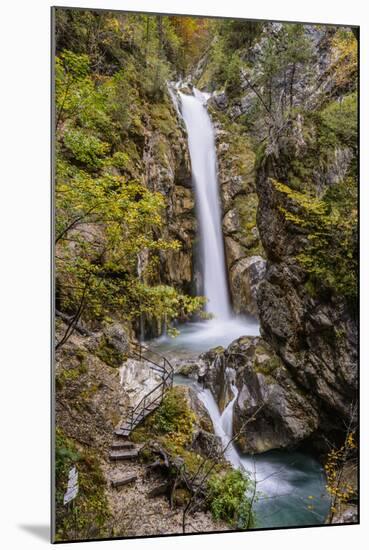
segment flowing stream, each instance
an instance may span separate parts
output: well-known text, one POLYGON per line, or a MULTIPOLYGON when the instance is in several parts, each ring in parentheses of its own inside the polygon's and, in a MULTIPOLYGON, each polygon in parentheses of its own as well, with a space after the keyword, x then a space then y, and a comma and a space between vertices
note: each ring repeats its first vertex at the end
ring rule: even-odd
MULTIPOLYGON (((226 346, 238 337, 259 335, 259 324, 252 316, 235 316, 232 312, 228 289, 221 221, 221 212, 218 188, 214 130, 206 108, 207 95, 195 89, 192 95, 170 91, 173 100, 186 125, 187 130, 198 221, 203 283, 203 291, 207 299, 206 311, 215 315, 211 320, 188 323, 180 327, 180 335, 174 339, 164 335, 149 344, 172 358, 197 354, 219 345, 226 346)), ((192 386, 205 406, 211 418, 215 433, 220 439, 227 459, 233 467, 245 470, 256 483, 258 497, 255 506, 258 527, 280 527, 302 525, 315 525, 323 523, 329 508, 329 500, 325 491, 325 479, 322 467, 313 457, 303 453, 284 451, 274 451, 252 457, 240 453, 232 440, 233 409, 238 392, 232 378, 232 373, 228 373, 228 379, 223 382, 229 385, 234 396, 221 415, 211 391, 203 388, 195 381, 179 375, 175 375, 175 383, 192 386)))
POLYGON ((330 505, 330 501, 325 490, 325 475, 322 467, 316 459, 304 453, 293 451, 272 451, 255 456, 245 455, 239 452, 232 440, 232 427, 233 407, 238 393, 237 388, 231 382, 231 388, 234 396, 221 414, 217 404, 210 390, 202 388, 197 382, 181 375, 175 375, 175 383, 192 387, 206 408, 212 421, 215 434, 220 438, 225 457, 235 468, 243 470, 248 473, 252 481, 256 483, 257 496, 254 506, 257 528, 266 528, 323 524, 328 513, 330 505))

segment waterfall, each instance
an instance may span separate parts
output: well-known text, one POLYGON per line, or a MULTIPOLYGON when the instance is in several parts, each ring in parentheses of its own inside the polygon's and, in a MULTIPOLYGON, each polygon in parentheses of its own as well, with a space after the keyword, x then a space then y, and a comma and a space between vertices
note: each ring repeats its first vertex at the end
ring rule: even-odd
POLYGON ((181 103, 181 112, 187 128, 189 148, 198 215, 201 252, 203 263, 203 273, 204 293, 207 300, 206 311, 214 314, 218 320, 227 320, 231 318, 231 311, 225 266, 225 260, 221 220, 221 212, 218 187, 214 131, 209 115, 204 104, 208 96, 195 89, 194 88, 194 95, 187 95, 179 92, 181 103))
POLYGON ((204 405, 208 412, 213 424, 214 432, 221 440, 222 447, 225 451, 224 455, 234 468, 242 468, 239 454, 235 446, 231 440, 232 436, 232 430, 230 435, 228 429, 233 430, 229 425, 229 416, 232 420, 232 414, 234 402, 237 395, 236 392, 234 398, 227 406, 222 415, 220 413, 219 408, 210 390, 208 389, 202 389, 198 392, 198 396, 204 405))
POLYGON ((206 108, 206 103, 210 95, 193 88, 193 95, 180 92, 182 82, 168 82, 168 91, 178 116, 178 124, 187 126, 188 144, 191 161, 193 182, 195 193, 197 219, 198 223, 203 284, 203 293, 207 299, 206 311, 214 315, 214 319, 188 322, 178 327, 181 334, 174 339, 163 335, 158 341, 158 345, 169 345, 175 348, 203 351, 219 345, 226 346, 237 338, 245 335, 254 336, 259 335, 259 323, 255 318, 246 314, 235 316, 232 311, 228 289, 221 219, 221 212, 217 174, 217 159, 215 145, 214 130, 206 108))
POLYGON ((196 382, 177 376, 174 383, 183 383, 194 388, 199 398, 206 408, 213 423, 214 432, 220 439, 225 458, 229 461, 234 468, 248 473, 252 481, 256 483, 257 497, 254 507, 258 527, 284 527, 289 526, 323 524, 330 507, 330 499, 325 490, 325 478, 323 469, 314 457, 294 451, 273 451, 255 456, 245 455, 240 452, 232 440, 233 435, 233 410, 238 394, 237 388, 234 384, 234 378, 233 373, 227 373, 228 381, 233 394, 233 398, 221 414, 212 392, 208 389, 204 389, 196 382), (311 509, 311 499, 315 503, 311 509))

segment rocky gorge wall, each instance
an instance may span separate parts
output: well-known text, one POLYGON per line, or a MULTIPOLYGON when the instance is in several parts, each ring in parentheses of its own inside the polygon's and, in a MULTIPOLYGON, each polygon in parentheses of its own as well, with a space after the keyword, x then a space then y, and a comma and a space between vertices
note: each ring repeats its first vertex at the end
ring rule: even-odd
MULTIPOLYGON (((166 91, 162 103, 151 106, 143 115, 146 125, 140 129, 139 141, 141 149, 140 160, 131 176, 139 178, 151 191, 159 192, 164 198, 165 206, 161 228, 156 237, 168 240, 176 240, 179 246, 175 249, 161 250, 156 255, 156 268, 146 276, 145 270, 151 258, 145 250, 138 257, 138 276, 150 284, 162 284, 172 286, 185 294, 196 295, 197 273, 195 248, 197 227, 191 171, 186 132, 182 121, 166 91)), ((154 319, 144 318, 142 328, 136 327, 137 334, 143 330, 143 335, 147 338, 159 335, 162 329, 154 319)))
POLYGON ((250 313, 258 318, 258 309, 256 299, 258 284, 264 275, 265 267, 264 254, 256 221, 256 216, 258 201, 255 182, 255 153, 249 138, 242 127, 234 118, 225 93, 214 93, 208 103, 208 108, 214 124, 217 154, 219 186, 223 213, 222 224, 230 293, 234 311, 238 314, 243 313, 250 313))
MULTIPOLYGON (((236 89, 230 89, 229 81, 220 90, 211 71, 214 61, 211 52, 203 58, 193 74, 195 83, 213 92, 208 106, 215 125, 223 215, 223 227, 230 288, 235 311, 248 311, 259 316, 262 337, 238 342, 226 350, 220 350, 216 359, 208 357, 209 368, 222 369, 236 351, 236 378, 239 395, 235 406, 234 429, 238 429, 261 406, 258 420, 249 425, 247 437, 240 440, 240 445, 245 452, 257 452, 309 443, 318 450, 326 449, 325 439, 341 442, 349 426, 356 426, 357 417, 357 327, 355 314, 337 288, 321 291, 312 289, 311 279, 299 257, 308 247, 309 241, 303 211, 275 182, 282 182, 290 190, 320 198, 329 189, 355 177, 356 133, 342 135, 342 122, 333 125, 337 100, 350 102, 355 83, 349 70, 350 53, 343 49, 340 36, 334 30, 306 26, 298 38, 310 54, 296 54, 298 62, 293 65, 288 58, 281 72, 274 75, 269 97, 253 84, 261 78, 268 48, 282 37, 283 25, 267 24, 252 48, 236 52, 247 67, 240 75, 236 89), (286 117, 286 97, 295 112, 289 121, 286 117), (302 217, 301 226, 293 222, 293 215, 302 217), (268 113, 267 99, 274 110, 268 113), (291 84, 287 91, 286 82, 290 80, 291 84), (263 147, 255 146, 262 141, 263 147)), ((355 53, 355 40, 352 34, 346 41, 355 53)), ((351 121, 355 130, 355 111, 351 121)))
POLYGON ((196 231, 196 220, 194 212, 194 197, 192 187, 191 172, 186 133, 182 123, 167 95, 166 100, 156 118, 151 118, 151 129, 146 133, 143 159, 144 177, 145 184, 152 190, 160 192, 165 198, 166 207, 163 226, 163 236, 178 240, 181 245, 180 249, 175 251, 162 251, 160 259, 160 265, 158 273, 163 283, 169 284, 189 293, 193 290, 194 271, 193 248, 196 231))

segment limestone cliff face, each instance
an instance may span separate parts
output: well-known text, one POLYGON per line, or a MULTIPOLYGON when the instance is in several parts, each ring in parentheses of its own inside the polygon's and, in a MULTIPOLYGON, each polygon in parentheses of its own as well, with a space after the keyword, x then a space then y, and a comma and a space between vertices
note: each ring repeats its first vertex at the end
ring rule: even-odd
POLYGON ((168 97, 160 113, 154 113, 150 120, 150 125, 145 134, 145 142, 143 159, 144 177, 145 184, 151 189, 160 192, 165 198, 166 207, 161 237, 175 239, 182 245, 179 250, 163 251, 160 255, 160 264, 156 275, 161 283, 171 285, 187 293, 191 293, 193 289, 194 273, 194 258, 193 249, 196 232, 196 219, 194 209, 194 196, 192 188, 191 172, 186 133, 181 121, 177 114, 168 97))
POLYGON ((307 286, 307 275, 297 261, 296 257, 306 245, 306 236, 294 226, 287 222, 280 211, 281 207, 291 208, 284 195, 277 190, 268 174, 269 167, 266 163, 260 171, 258 179, 258 189, 259 201, 258 222, 264 248, 268 257, 266 275, 258 290, 258 300, 262 333, 283 360, 289 372, 300 388, 308 392, 312 399, 318 400, 319 423, 323 431, 344 431, 346 422, 352 417, 357 397, 357 329, 356 324, 343 299, 336 295, 314 296, 307 286))
MULTIPOLYGON (((353 313, 337 292, 313 293, 309 287, 307 274, 296 257, 306 249, 307 233, 287 221, 282 211, 297 214, 292 203, 273 185, 273 178, 303 193, 307 190, 314 196, 322 197, 326 191, 355 176, 355 114, 351 117, 353 133, 347 132, 341 140, 342 124, 338 125, 333 134, 327 134, 327 119, 337 106, 337 101, 351 101, 356 86, 354 77, 338 76, 340 55, 333 29, 305 26, 304 34, 312 53, 294 67, 293 95, 289 90, 291 107, 297 111, 287 121, 285 100, 279 101, 286 94, 285 85, 286 73, 275 74, 269 100, 273 110, 269 114, 259 102, 263 91, 257 84, 264 69, 265 50, 269 39, 278 37, 284 25, 272 23, 265 26, 259 39, 250 49, 238 53, 250 65, 239 75, 240 84, 231 96, 223 91, 213 92, 209 104, 216 131, 219 174, 223 212, 223 228, 230 289, 236 311, 249 311, 259 316, 263 341, 239 345, 237 385, 240 392, 235 409, 235 429, 239 427, 264 402, 258 421, 248 426, 249 434, 241 443, 242 448, 251 452, 300 444, 305 441, 313 441, 318 448, 326 436, 339 440, 349 419, 355 423, 355 409, 357 397, 357 328, 353 313), (267 348, 279 361, 279 367, 266 375, 257 367, 259 346, 267 348), (264 143, 258 150, 258 160, 255 167, 254 143, 264 143), (257 434, 259 430, 266 434, 262 441, 257 434)), ((208 86, 206 64, 203 60, 196 77, 201 86, 208 86)), ((216 369, 228 354, 228 349, 212 365, 216 369)))
POLYGON ((250 313, 258 317, 256 297, 257 287, 264 274, 265 266, 262 247, 256 222, 256 214, 258 201, 255 184, 255 155, 249 139, 240 125, 232 119, 225 94, 214 94, 209 103, 209 110, 214 123, 217 153, 219 185, 223 214, 222 223, 230 292, 234 311, 238 313, 250 313))

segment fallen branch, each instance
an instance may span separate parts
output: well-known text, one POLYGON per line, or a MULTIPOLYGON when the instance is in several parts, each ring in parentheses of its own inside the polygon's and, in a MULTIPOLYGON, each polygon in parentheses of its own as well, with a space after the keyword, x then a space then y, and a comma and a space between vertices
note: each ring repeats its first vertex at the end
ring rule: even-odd
MULTIPOLYGON (((79 322, 74 325, 74 329, 79 333, 84 336, 88 336, 90 337, 94 335, 95 334, 91 331, 82 326, 79 322)), ((73 316, 69 316, 66 314, 58 310, 55 310, 55 315, 60 318, 64 321, 69 324, 73 321, 73 316)))

